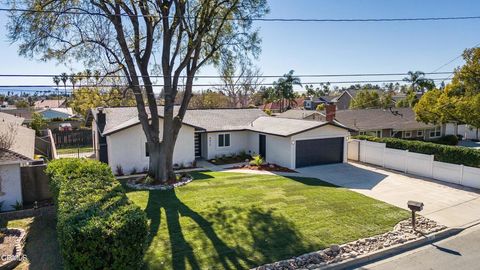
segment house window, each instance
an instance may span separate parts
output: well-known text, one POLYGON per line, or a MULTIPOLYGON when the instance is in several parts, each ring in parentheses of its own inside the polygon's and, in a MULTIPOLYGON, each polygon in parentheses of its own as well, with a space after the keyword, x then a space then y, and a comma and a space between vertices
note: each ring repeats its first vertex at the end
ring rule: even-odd
POLYGON ((360 131, 359 134, 361 135, 365 135, 369 136, 380 137, 378 138, 382 137, 382 131, 380 130, 375 130, 373 131, 360 131))
POLYGON ((412 132, 410 131, 405 131, 404 133, 404 137, 407 138, 411 138, 412 136, 412 132))
POLYGON ((424 135, 423 130, 418 130, 417 133, 417 137, 423 137, 424 135))
POLYGON ((431 138, 439 137, 441 136, 441 132, 440 127, 435 127, 435 129, 431 129, 429 134, 431 138))
POLYGON ((148 142, 146 142, 145 145, 145 156, 148 157, 149 157, 149 153, 148 142))
POLYGON ((218 147, 229 147, 230 145, 230 134, 219 134, 218 137, 218 147))

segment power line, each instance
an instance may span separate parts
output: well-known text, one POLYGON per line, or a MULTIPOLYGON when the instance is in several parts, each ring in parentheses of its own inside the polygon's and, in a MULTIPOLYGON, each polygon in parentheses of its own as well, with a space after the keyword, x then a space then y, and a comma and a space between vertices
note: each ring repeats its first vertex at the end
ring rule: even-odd
MULTIPOLYGON (((404 80, 392 79, 390 80, 364 80, 342 81, 337 81, 329 82, 325 81, 321 82, 305 82, 301 84, 305 85, 310 84, 323 84, 327 83, 334 84, 349 84, 372 83, 380 83, 401 82, 404 80)), ((56 88, 56 85, 0 85, 0 89, 3 88, 56 88)), ((97 85, 88 85, 76 86, 79 87, 91 88, 98 87, 128 87, 127 85, 109 84, 99 84, 97 85)), ((224 84, 193 84, 193 87, 220 87, 225 86, 224 84)), ((261 86, 274 86, 274 83, 260 83, 254 85, 261 86)), ((149 86, 156 87, 163 87, 163 84, 152 84, 149 86)), ((449 78, 435 78, 434 81, 441 81, 446 80, 449 78)), ((73 86, 68 83, 65 87, 69 88, 70 91, 73 86)), ((138 87, 144 87, 149 85, 132 85, 138 87)), ((178 87, 184 87, 187 85, 178 85, 178 87)), ((14 91, 23 91, 18 89, 14 91)), ((45 90, 37 90, 41 92, 45 90)), ((63 92, 63 89, 58 90, 63 92)))
MULTIPOLYGON (((389 76, 407 76, 409 73, 355 73, 351 74, 305 74, 293 75, 296 77, 309 78, 332 77, 366 77, 389 76)), ((52 78, 60 75, 46 74, 0 74, 0 77, 11 77, 40 78, 52 78)), ((284 76, 282 75, 252 75, 248 76, 242 75, 234 75, 230 77, 239 78, 245 77, 252 78, 279 78, 284 76)), ((222 78, 225 76, 213 75, 196 75, 195 78, 222 78)), ((427 75, 449 75, 454 72, 431 72, 429 73, 424 73, 427 75)), ((104 76, 100 76, 100 78, 125 78, 128 76, 122 75, 106 75, 104 76)), ((68 77, 81 78, 91 78, 96 79, 92 76, 83 75, 77 74, 73 74, 68 77)), ((155 78, 163 78, 163 75, 155 75, 145 76, 137 75, 138 78, 146 77, 155 78)), ((180 78, 187 78, 187 76, 181 75, 180 78)))
MULTIPOLYGON (((341 18, 337 19, 333 18, 309 18, 305 19, 301 18, 264 18, 260 17, 240 18, 216 18, 214 17, 211 19, 237 21, 249 21, 276 22, 402 22, 425 21, 439 21, 462 20, 475 20, 480 19, 480 16, 448 16, 446 17, 424 17, 402 18, 341 18)), ((47 13, 61 15, 65 14, 72 15, 108 16, 106 14, 99 12, 91 12, 76 10, 57 11, 55 10, 37 10, 31 9, 9 8, 0 8, 0 12, 18 12, 41 13, 47 13)), ((112 14, 112 16, 131 17, 150 17, 159 18, 159 16, 155 15, 130 14, 122 13, 120 14, 112 14)), ((178 16, 171 16, 168 18, 183 18, 190 19, 195 17, 185 16, 180 17, 178 16)))
MULTIPOLYGON (((442 69, 443 67, 447 66, 463 56, 463 53, 450 60, 436 69, 431 72, 431 73, 435 73, 442 69)), ((474 48, 478 48, 476 47, 480 46, 480 42, 476 44, 472 47, 474 48)), ((427 74, 426 72, 425 74, 427 74)))

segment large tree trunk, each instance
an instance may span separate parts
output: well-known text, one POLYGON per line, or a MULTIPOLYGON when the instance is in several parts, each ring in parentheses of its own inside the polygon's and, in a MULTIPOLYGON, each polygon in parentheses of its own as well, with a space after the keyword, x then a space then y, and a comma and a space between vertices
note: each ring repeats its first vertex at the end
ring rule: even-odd
POLYGON ((161 160, 160 156, 160 152, 161 144, 158 142, 148 142, 149 160, 149 164, 148 175, 154 179, 159 179, 160 175, 161 175, 160 160, 161 160))

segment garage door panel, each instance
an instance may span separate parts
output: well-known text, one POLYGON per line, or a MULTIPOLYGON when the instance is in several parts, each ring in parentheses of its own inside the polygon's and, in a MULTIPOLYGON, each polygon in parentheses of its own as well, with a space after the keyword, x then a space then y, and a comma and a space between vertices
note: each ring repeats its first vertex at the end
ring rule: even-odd
POLYGON ((296 142, 296 168, 302 167, 326 164, 339 163, 343 163, 344 145, 344 137, 339 137, 337 138, 316 139, 310 140, 300 140, 296 142))

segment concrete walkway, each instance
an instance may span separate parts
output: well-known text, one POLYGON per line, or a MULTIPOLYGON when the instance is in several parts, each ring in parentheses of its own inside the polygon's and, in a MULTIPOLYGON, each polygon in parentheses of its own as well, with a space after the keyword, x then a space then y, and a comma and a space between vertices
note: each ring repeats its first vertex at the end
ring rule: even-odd
POLYGON ((424 209, 420 214, 449 227, 463 227, 480 222, 480 190, 474 189, 401 173, 396 171, 379 168, 356 163, 324 165, 297 169, 297 173, 282 173, 237 169, 230 169, 233 165, 217 166, 203 160, 199 165, 213 171, 221 171, 241 173, 266 174, 272 174, 290 176, 313 177, 331 183, 408 210, 407 200, 421 201, 425 204, 424 209))

